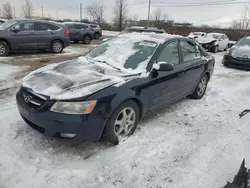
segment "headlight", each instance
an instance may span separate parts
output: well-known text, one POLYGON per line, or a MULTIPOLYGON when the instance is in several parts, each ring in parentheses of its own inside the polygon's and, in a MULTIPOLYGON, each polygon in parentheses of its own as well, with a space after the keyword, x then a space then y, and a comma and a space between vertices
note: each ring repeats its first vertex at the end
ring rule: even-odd
POLYGON ((70 114, 80 115, 83 114, 90 114, 94 108, 97 102, 96 100, 92 100, 94 101, 77 102, 57 102, 51 107, 50 111, 59 113, 70 114))

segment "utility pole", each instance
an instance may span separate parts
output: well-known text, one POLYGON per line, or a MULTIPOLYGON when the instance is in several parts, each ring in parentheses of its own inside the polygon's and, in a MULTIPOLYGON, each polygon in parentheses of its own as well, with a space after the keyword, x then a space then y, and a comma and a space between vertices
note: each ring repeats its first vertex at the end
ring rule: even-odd
POLYGON ((82 3, 80 3, 80 23, 82 19, 82 3))
POLYGON ((149 27, 150 23, 150 14, 151 4, 151 0, 149 0, 148 14, 148 22, 147 26, 149 27))
POLYGON ((41 6, 42 16, 42 20, 44 17, 44 15, 43 6, 41 6))

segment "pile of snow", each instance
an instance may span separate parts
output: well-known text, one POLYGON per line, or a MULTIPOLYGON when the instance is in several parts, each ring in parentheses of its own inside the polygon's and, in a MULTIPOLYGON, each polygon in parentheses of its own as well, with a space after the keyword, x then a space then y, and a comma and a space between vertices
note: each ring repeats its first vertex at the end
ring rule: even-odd
POLYGON ((231 55, 234 57, 241 57, 250 58, 250 46, 248 45, 244 45, 240 46, 236 46, 231 49, 232 51, 231 55))

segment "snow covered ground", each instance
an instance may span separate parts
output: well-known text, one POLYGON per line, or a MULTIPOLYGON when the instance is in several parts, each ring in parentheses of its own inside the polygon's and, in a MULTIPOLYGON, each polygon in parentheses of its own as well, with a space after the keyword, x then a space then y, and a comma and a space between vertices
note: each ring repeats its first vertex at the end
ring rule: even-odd
POLYGON ((117 35, 121 32, 113 31, 109 31, 103 30, 102 33, 103 36, 106 37, 112 37, 117 35))
MULTIPOLYGON (((222 66, 221 61, 223 52, 214 55, 216 59, 215 72, 209 85, 206 96, 201 100, 185 99, 144 119, 135 134, 122 142, 117 146, 109 146, 103 143, 85 143, 75 146, 65 142, 47 138, 33 130, 24 123, 18 113, 15 102, 15 98, 13 94, 0 99, 0 153, 0 188, 19 188, 24 187, 77 188, 81 187, 88 188, 135 188, 139 187, 152 188, 166 187, 171 188, 219 188, 225 185, 227 181, 231 181, 238 169, 243 158, 246 158, 246 166, 250 168, 250 129, 249 125, 250 113, 240 120, 238 115, 242 110, 250 108, 250 72, 228 69, 222 66)), ((9 74, 5 74, 6 79, 9 74)))

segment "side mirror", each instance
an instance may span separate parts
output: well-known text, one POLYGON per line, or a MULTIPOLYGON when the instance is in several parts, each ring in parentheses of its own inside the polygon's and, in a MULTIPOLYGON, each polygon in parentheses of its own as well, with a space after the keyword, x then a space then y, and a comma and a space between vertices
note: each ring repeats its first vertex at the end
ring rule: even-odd
POLYGON ((14 33, 20 32, 20 29, 14 28, 14 27, 9 31, 16 32, 14 33))
POLYGON ((173 68, 173 64, 171 64, 164 62, 158 62, 159 66, 158 72, 159 71, 171 71, 175 68, 173 68))

